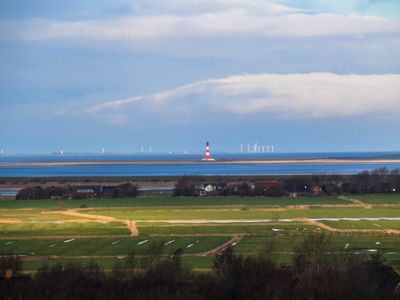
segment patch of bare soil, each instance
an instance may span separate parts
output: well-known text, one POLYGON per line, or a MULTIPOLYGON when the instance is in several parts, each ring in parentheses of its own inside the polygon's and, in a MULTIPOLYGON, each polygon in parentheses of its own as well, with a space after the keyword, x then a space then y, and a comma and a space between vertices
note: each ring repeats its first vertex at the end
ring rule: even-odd
POLYGON ((127 225, 127 226, 131 233, 131 236, 139 236, 139 232, 135 221, 131 220, 123 220, 111 217, 93 214, 88 214, 69 209, 69 210, 53 212, 42 212, 45 213, 61 214, 69 216, 74 216, 82 218, 83 219, 79 222, 90 222, 91 219, 92 221, 93 222, 121 222, 127 225))
POLYGON ((21 222, 20 220, 10 219, 0 219, 0 223, 21 223, 21 222))

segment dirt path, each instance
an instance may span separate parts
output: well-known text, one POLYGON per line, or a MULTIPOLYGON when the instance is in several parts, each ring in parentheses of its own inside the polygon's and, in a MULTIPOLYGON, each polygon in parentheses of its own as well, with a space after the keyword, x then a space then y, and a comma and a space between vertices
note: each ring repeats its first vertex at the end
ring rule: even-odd
POLYGON ((10 219, 0 219, 0 223, 15 223, 13 224, 21 223, 21 222, 20 220, 10 219))
POLYGON ((324 223, 309 219, 303 218, 295 218, 297 219, 292 219, 298 221, 311 225, 319 227, 331 232, 335 232, 339 230, 337 229, 332 227, 325 224, 324 223))
POLYGON ((303 218, 300 218, 296 219, 292 219, 294 220, 303 222, 307 224, 317 226, 330 232, 341 232, 368 233, 388 233, 398 235, 400 234, 400 230, 386 229, 381 229, 383 230, 377 229, 338 229, 330 226, 321 222, 315 220, 303 218))
POLYGON ((64 211, 48 212, 42 212, 42 214, 61 214, 69 216, 79 217, 87 220, 87 219, 91 220, 107 222, 121 222, 127 225, 127 226, 131 233, 131 236, 139 236, 139 231, 136 225, 136 222, 132 220, 124 220, 111 217, 93 214, 89 214, 76 211, 76 210, 69 209, 64 211))
POLYGON ((125 223, 128 227, 131 232, 131 236, 139 236, 139 232, 137 226, 136 227, 136 222, 132 220, 125 220, 125 223))
POLYGON ((205 253, 203 254, 211 256, 216 255, 222 252, 227 248, 239 242, 243 237, 244 236, 236 236, 234 237, 225 243, 213 249, 208 251, 205 253))
POLYGON ((373 207, 369 204, 367 204, 358 199, 356 199, 342 195, 342 196, 337 197, 342 200, 349 201, 354 204, 358 206, 365 207, 365 208, 369 208, 373 207))
POLYGON ((42 212, 42 214, 60 214, 64 215, 77 217, 87 219, 94 219, 99 221, 112 222, 121 222, 121 220, 115 218, 104 216, 91 214, 87 214, 76 211, 76 210, 69 209, 64 211, 48 212, 42 212))

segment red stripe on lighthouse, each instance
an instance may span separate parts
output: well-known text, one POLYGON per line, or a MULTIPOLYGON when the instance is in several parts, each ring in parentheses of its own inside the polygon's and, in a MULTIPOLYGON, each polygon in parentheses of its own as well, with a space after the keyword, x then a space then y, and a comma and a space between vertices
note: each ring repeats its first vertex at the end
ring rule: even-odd
POLYGON ((206 144, 206 151, 204 160, 213 160, 211 157, 209 143, 208 141, 206 144))

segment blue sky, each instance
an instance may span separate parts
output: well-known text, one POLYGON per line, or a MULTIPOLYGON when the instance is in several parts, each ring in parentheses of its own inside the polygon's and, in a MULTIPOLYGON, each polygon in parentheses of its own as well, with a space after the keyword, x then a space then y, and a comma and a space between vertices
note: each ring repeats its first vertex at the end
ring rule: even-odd
POLYGON ((142 147, 152 147, 153 151, 193 151, 202 149, 205 141, 209 140, 217 151, 239 151, 239 145, 257 142, 262 145, 274 145, 277 151, 293 152, 304 151, 387 151, 400 150, 400 25, 400 2, 396 0, 297 1, 215 0, 161 0, 69 1, 39 0, 35 1, 2 0, 0 6, 0 146, 6 153, 67 151, 76 152, 99 152, 102 148, 114 152, 136 152, 142 147))

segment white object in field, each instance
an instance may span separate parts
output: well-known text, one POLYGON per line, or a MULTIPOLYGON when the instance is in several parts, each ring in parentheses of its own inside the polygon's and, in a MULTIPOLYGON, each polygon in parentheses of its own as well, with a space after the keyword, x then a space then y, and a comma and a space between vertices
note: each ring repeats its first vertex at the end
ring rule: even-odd
POLYGON ((148 242, 148 240, 143 240, 145 241, 142 241, 138 243, 137 244, 137 245, 141 245, 148 242))
POLYGON ((64 243, 68 243, 74 241, 75 239, 74 237, 73 239, 65 240, 64 243))
POLYGON ((174 242, 175 242, 175 240, 171 240, 167 242, 164 244, 166 246, 174 242))

